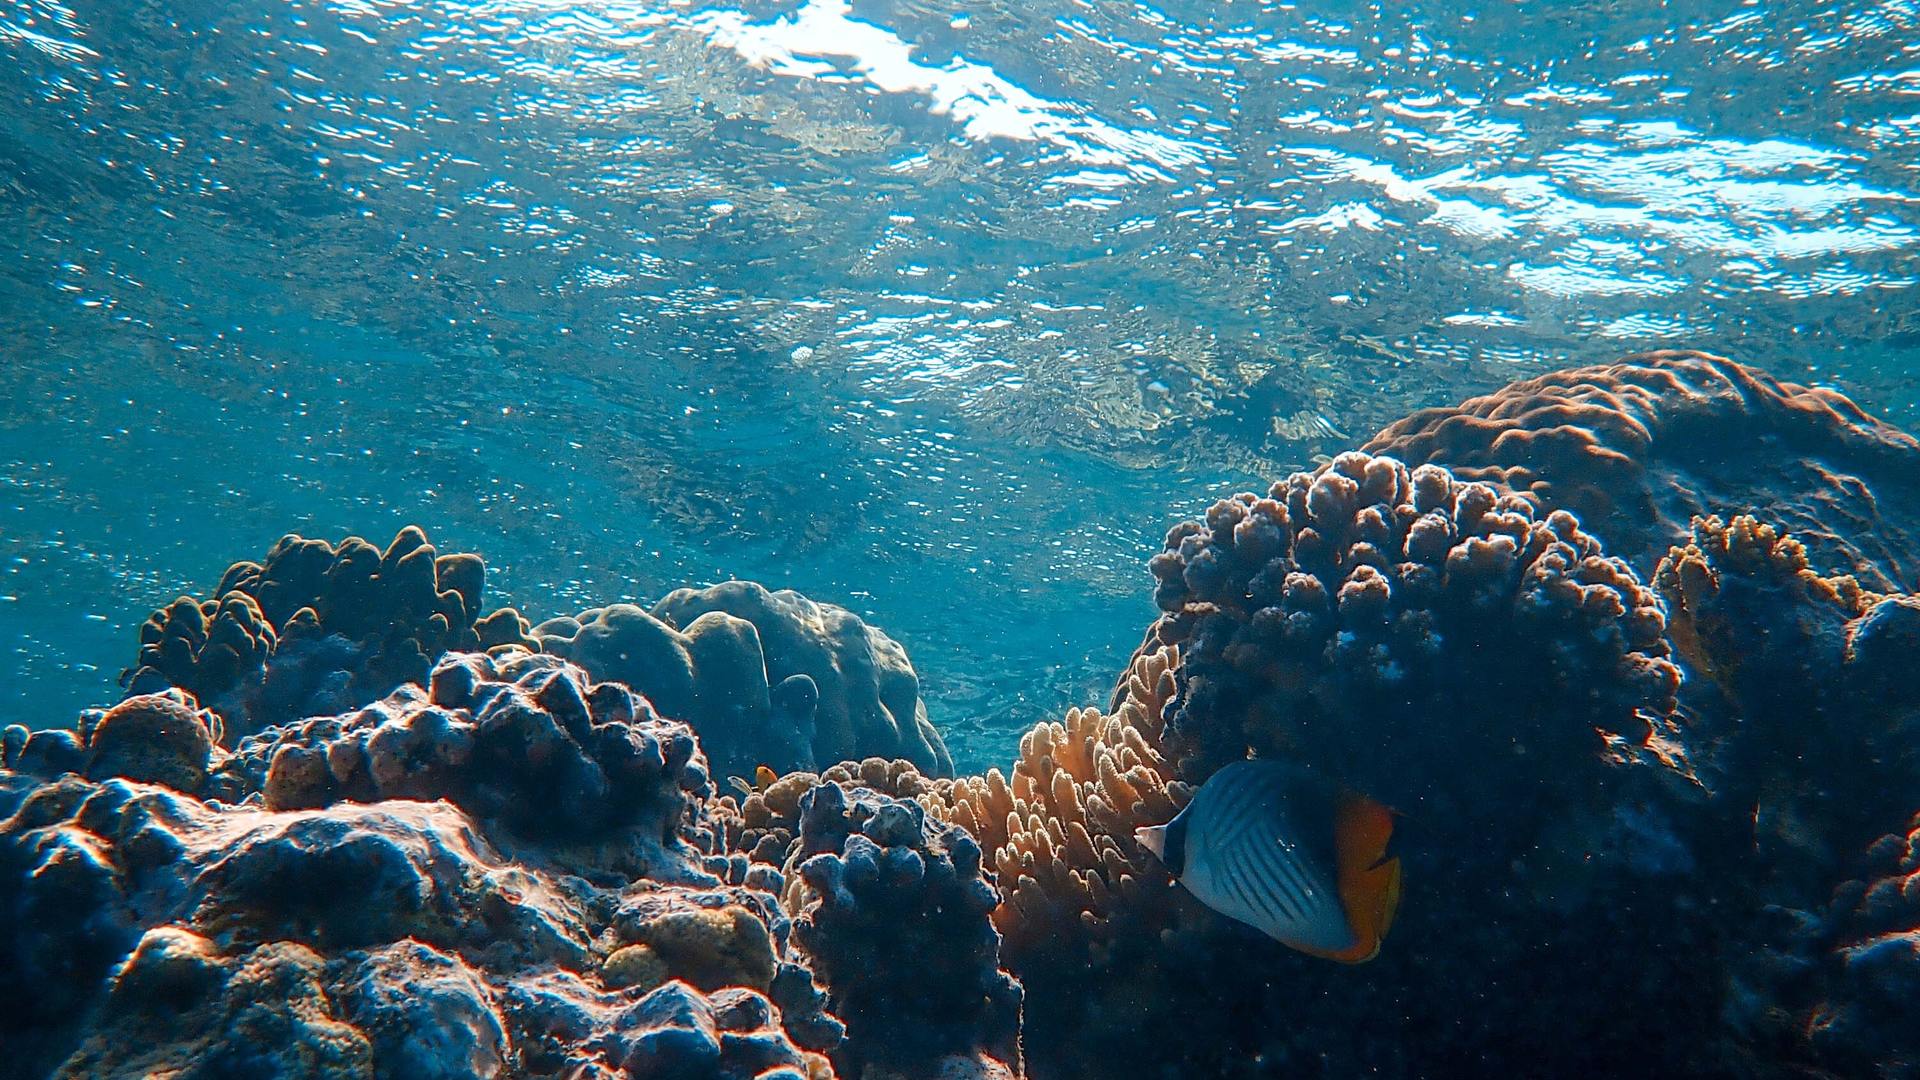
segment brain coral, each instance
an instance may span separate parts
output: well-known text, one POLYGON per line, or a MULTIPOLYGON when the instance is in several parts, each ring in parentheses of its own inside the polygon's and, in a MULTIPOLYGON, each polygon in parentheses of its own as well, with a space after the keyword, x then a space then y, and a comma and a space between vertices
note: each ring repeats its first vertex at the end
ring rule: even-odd
POLYGON ((1161 615, 1143 648, 1177 644, 1181 650, 1177 697, 1169 704, 1165 741, 1184 778, 1196 782, 1248 752, 1304 760, 1407 812, 1445 809, 1441 820, 1466 824, 1490 799, 1490 784, 1510 783, 1508 808, 1564 797, 1567 785, 1552 783, 1608 752, 1633 754, 1649 744, 1674 706, 1679 673, 1669 660, 1660 602, 1564 510, 1537 519, 1528 501, 1427 465, 1411 471, 1395 459, 1348 452, 1317 474, 1300 473, 1274 485, 1266 497, 1238 494, 1168 532, 1165 550, 1151 561, 1161 615))
POLYGON ((1363 449, 1410 462, 1444 464, 1462 479, 1481 480, 1533 497, 1542 511, 1567 508, 1607 539, 1611 549, 1647 574, 1670 545, 1683 542, 1693 515, 1757 512, 1800 535, 1823 565, 1839 566, 1878 590, 1920 584, 1920 442, 1870 416, 1838 392, 1777 381, 1755 368, 1701 352, 1667 351, 1632 357, 1616 365, 1568 369, 1524 380, 1459 405, 1419 411, 1381 430, 1363 449))
POLYGON ((384 551, 355 536, 336 545, 288 534, 259 562, 240 562, 229 568, 208 600, 183 597, 154 613, 142 628, 138 664, 124 677, 130 697, 175 687, 188 691, 223 718, 228 737, 236 739, 273 723, 365 705, 405 682, 423 680, 434 660, 447 650, 476 650, 519 638, 519 617, 505 610, 481 617, 484 563, 474 554, 438 555, 419 527, 404 528, 384 551))
POLYGON ((900 644, 843 608, 815 602, 787 589, 773 593, 754 583, 733 581, 702 590, 678 589, 649 610, 621 604, 544 622, 532 630, 541 648, 576 662, 600 679, 623 682, 649 698, 663 713, 692 723, 716 768, 724 775, 750 776, 761 763, 786 773, 869 756, 907 759, 929 775, 952 775, 952 762, 941 736, 928 720, 915 673, 900 644))

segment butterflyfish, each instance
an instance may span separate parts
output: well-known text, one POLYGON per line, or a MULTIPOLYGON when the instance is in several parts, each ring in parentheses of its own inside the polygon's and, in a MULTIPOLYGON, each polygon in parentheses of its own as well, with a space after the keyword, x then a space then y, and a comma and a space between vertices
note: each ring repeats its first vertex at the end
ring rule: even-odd
POLYGON ((1216 771, 1169 824, 1135 830, 1135 839, 1155 854, 1193 895, 1212 910, 1251 926, 1298 951, 1348 964, 1363 963, 1377 955, 1395 914, 1401 890, 1401 861, 1389 853, 1394 814, 1380 803, 1334 785, 1296 766, 1277 762, 1240 761, 1216 771))

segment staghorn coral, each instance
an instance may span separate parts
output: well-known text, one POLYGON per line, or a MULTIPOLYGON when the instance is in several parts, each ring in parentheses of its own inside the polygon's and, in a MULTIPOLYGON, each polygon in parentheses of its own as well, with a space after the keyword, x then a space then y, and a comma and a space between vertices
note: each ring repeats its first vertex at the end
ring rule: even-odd
POLYGON ((615 605, 541 623, 531 631, 542 649, 569 658, 603 679, 623 682, 650 698, 664 713, 693 723, 717 768, 725 775, 749 775, 762 763, 784 773, 865 756, 908 759, 930 775, 952 775, 952 761, 938 732, 928 721, 913 668, 898 643, 841 607, 817 603, 788 589, 772 593, 756 583, 733 581, 701 590, 677 589, 648 611, 633 605, 615 605))
POLYGON ((1394 459, 1348 452, 1318 474, 1297 473, 1261 497, 1246 493, 1213 504, 1204 519, 1175 526, 1151 563, 1162 613, 1142 648, 1174 644, 1182 648, 1177 698, 1169 705, 1165 741, 1182 777, 1198 783, 1220 765, 1252 753, 1298 759, 1404 810, 1442 813, 1468 827, 1485 807, 1500 805, 1489 785, 1506 782, 1509 809, 1582 797, 1553 782, 1572 774, 1592 775, 1601 754, 1632 755, 1652 747, 1674 705, 1679 675, 1669 659, 1659 601, 1564 510, 1537 520, 1528 502, 1426 465, 1411 471, 1394 459), (1498 723, 1477 719, 1488 701, 1498 701, 1498 723))
POLYGON ((220 715, 234 740, 274 723, 366 705, 406 682, 423 680, 441 653, 524 641, 520 618, 508 608, 482 617, 484 565, 478 556, 462 553, 439 555, 418 527, 408 526, 383 551, 355 536, 335 545, 290 534, 279 541, 262 562, 240 562, 229 568, 208 600, 183 597, 154 613, 141 628, 139 662, 122 677, 130 697, 178 687, 220 715))
POLYGON ((810 956, 849 1035, 836 1060, 849 1075, 866 1075, 869 1067, 929 1078, 962 1063, 982 1072, 1019 1065, 1021 985, 999 967, 999 937, 989 918, 999 898, 982 869, 980 847, 963 829, 937 821, 920 803, 823 781, 800 797, 800 824, 785 904, 795 913, 795 940, 810 956))
POLYGON ((1782 524, 1801 537, 1822 564, 1839 566, 1877 590, 1920 585, 1920 442, 1872 417, 1836 391, 1781 382, 1746 364, 1700 352, 1664 351, 1632 357, 1613 365, 1570 369, 1523 380, 1458 405, 1419 411, 1381 430, 1362 449, 1410 462, 1445 465, 1462 479, 1481 480, 1531 497, 1541 512, 1567 508, 1608 540, 1610 549, 1647 575, 1670 545, 1684 543, 1689 520, 1696 515, 1755 512, 1782 524))

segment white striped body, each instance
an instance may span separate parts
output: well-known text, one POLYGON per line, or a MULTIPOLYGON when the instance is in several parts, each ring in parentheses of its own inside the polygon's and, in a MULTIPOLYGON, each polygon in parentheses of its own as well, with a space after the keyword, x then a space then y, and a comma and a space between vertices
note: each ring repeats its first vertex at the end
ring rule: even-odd
POLYGON ((1314 954, 1333 955, 1352 948, 1357 941, 1338 890, 1330 800, 1316 797, 1310 781, 1294 767, 1269 762, 1244 761, 1225 766, 1207 781, 1165 832, 1142 841, 1179 865, 1170 865, 1183 885, 1211 909, 1254 927, 1286 945, 1314 954))

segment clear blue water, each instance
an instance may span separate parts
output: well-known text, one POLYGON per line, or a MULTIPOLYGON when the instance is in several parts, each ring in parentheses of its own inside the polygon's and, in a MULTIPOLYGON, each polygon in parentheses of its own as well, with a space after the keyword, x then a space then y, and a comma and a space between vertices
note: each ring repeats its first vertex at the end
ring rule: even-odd
POLYGON ((1920 427, 1920 7, 1912 3, 1439 3, 779 2, 158 4, 0 0, 0 713, 42 727, 109 697, 147 611, 292 532, 386 538, 407 521, 490 562, 495 595, 538 618, 735 575, 856 608, 907 644, 962 770, 1005 758, 1019 727, 1102 694, 1151 613, 1144 561, 1166 526, 1220 493, 1359 441, 1391 418, 1551 367, 1679 343, 1732 353, 1784 376, 1835 384, 1897 424, 1920 427))

